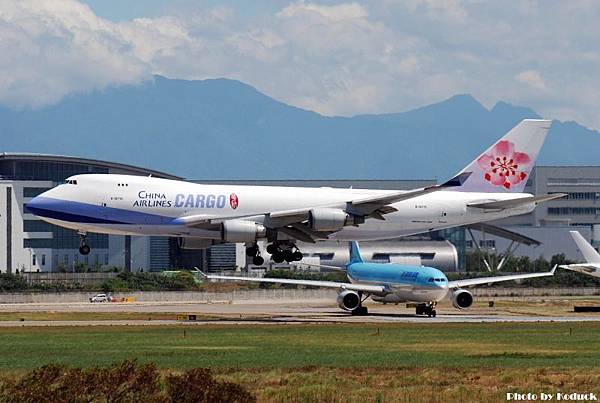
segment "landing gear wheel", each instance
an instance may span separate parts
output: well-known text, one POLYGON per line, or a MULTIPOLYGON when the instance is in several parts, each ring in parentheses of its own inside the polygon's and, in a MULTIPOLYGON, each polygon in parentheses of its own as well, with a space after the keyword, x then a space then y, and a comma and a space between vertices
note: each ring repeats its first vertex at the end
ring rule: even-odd
POLYGON ((278 246, 276 244, 272 243, 273 244, 269 244, 266 249, 267 253, 268 253, 272 255, 276 254, 279 250, 278 246))
POLYGON ((292 256, 294 261, 301 261, 303 257, 303 256, 302 252, 298 251, 293 252, 293 254, 292 256))
POLYGON ((284 256, 282 252, 279 252, 272 254, 272 258, 275 263, 282 263, 284 260, 284 256))
POLYGON ((436 311, 435 309, 436 303, 434 302, 425 304, 427 303, 418 304, 416 307, 416 315, 426 315, 429 317, 436 317, 436 311))
POLYGON ((362 305, 351 311, 351 314, 354 316, 364 316, 368 315, 368 308, 362 305))
POLYGON ((289 263, 295 261, 294 257, 294 253, 290 250, 285 250, 283 253, 284 260, 289 263))
POLYGON ((79 247, 79 251, 81 255, 87 255, 90 253, 91 249, 89 245, 85 244, 84 244, 79 247))
POLYGON ((262 266, 264 263, 264 258, 260 256, 254 256, 252 261, 255 266, 262 266))
POLYGON ((259 250, 258 245, 254 244, 246 249, 246 255, 249 257, 254 257, 258 255, 259 254, 259 250))

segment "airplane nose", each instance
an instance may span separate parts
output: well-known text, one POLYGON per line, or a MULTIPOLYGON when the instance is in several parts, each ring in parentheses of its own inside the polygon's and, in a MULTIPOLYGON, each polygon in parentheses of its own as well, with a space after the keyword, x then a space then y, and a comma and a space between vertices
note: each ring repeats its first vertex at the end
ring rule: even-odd
POLYGON ((54 211, 53 205, 55 202, 51 199, 44 196, 45 193, 42 194, 33 198, 29 201, 25 203, 26 211, 37 216, 44 217, 49 217, 52 211, 54 211))
POLYGON ((41 209, 43 205, 43 201, 41 197, 40 196, 36 196, 29 201, 25 203, 25 205, 27 212, 34 214, 41 209))

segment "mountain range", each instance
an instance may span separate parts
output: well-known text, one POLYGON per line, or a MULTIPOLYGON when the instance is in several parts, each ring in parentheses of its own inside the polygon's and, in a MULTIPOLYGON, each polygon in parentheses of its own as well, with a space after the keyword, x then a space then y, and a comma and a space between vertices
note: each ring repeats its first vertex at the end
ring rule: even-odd
MULTIPOLYGON (((470 95, 457 95, 441 102, 400 113, 338 117, 329 117, 282 103, 239 81, 224 79, 190 81, 156 77, 139 85, 116 87, 67 97, 58 103, 41 109, 13 110, 0 106, 0 152, 32 152, 80 156, 131 164, 163 171, 193 179, 448 179, 522 119, 540 117, 534 110, 499 101, 490 111, 470 95)), ((537 163, 543 165, 600 165, 600 134, 576 123, 555 121, 537 163)))

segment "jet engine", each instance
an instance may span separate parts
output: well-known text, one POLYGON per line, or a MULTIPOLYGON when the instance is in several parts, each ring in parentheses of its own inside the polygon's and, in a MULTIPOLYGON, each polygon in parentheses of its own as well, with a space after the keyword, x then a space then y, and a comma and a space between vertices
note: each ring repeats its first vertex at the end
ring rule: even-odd
POLYGON ((346 212, 340 209, 324 208, 317 208, 309 210, 309 225, 312 230, 319 231, 338 231, 342 229, 346 223, 348 216, 346 212))
POLYGON ((266 231, 265 227, 252 221, 234 220, 230 220, 222 223, 221 233, 222 237, 222 240, 229 242, 251 242, 266 236, 266 231))
POLYGON ((182 249, 198 250, 202 249, 206 249, 215 244, 214 240, 210 239, 195 237, 182 237, 178 238, 178 247, 182 249))
POLYGON ((346 290, 339 293, 337 297, 337 302, 340 308, 348 311, 352 311, 360 306, 361 299, 358 293, 350 290, 346 290))
POLYGON ((453 291, 450 298, 454 307, 460 309, 465 309, 470 307, 473 303, 473 296, 469 291, 460 289, 453 291))

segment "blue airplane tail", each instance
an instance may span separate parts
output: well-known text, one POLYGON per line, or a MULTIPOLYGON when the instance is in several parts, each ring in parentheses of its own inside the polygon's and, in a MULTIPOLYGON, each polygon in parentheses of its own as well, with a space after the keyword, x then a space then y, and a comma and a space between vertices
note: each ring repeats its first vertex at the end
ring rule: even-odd
POLYGON ((362 263, 364 261, 363 260, 361 256, 359 246, 357 242, 356 241, 352 241, 350 242, 349 243, 349 252, 350 258, 348 264, 358 263, 362 263))

